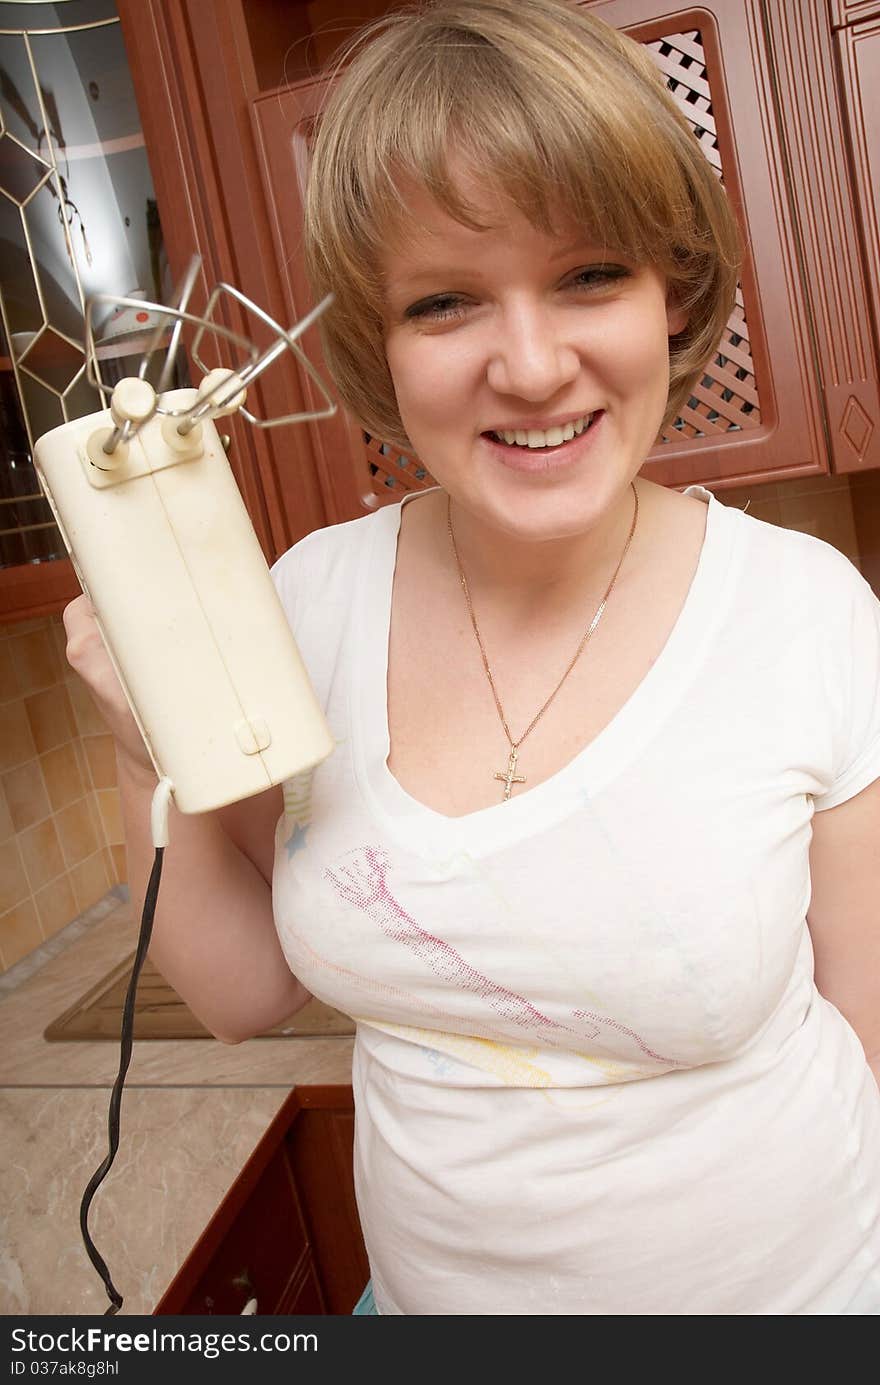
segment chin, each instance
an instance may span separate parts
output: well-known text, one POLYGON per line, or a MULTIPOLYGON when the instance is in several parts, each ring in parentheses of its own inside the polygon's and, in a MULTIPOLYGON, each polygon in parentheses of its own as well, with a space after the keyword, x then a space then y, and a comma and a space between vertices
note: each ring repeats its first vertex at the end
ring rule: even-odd
POLYGON ((498 529, 514 538, 551 542, 572 539, 584 534, 607 518, 610 510, 617 502, 618 497, 604 487, 593 487, 589 495, 525 496, 512 498, 505 504, 490 500, 479 508, 485 519, 498 529))

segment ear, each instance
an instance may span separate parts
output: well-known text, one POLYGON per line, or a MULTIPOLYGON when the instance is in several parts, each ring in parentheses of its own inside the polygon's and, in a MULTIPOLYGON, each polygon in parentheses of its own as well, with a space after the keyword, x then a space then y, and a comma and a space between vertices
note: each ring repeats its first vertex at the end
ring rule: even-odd
POLYGON ((689 319, 689 313, 678 302, 675 290, 671 287, 666 295, 667 336, 674 336, 686 329, 689 319))

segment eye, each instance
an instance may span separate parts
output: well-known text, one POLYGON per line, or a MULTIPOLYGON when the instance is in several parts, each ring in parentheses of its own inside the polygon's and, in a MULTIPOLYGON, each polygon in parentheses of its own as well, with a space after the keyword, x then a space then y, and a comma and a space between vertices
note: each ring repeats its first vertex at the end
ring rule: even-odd
POLYGON ((602 265, 577 270, 568 282, 575 287, 588 289, 605 287, 618 280, 630 277, 630 271, 623 266, 615 265, 602 265))
POLYGON ((427 299, 421 300, 409 306, 404 313, 404 317, 409 320, 440 321, 464 316, 465 302, 461 297, 451 294, 441 294, 427 299))
MULTIPOLYGON (((405 320, 424 322, 428 324, 458 319, 465 316, 467 309, 467 299, 457 294, 444 293, 420 300, 406 308, 403 315, 405 320)), ((566 286, 587 290, 598 290, 624 278, 630 277, 630 270, 621 265, 599 265, 578 270, 566 280, 566 286)))

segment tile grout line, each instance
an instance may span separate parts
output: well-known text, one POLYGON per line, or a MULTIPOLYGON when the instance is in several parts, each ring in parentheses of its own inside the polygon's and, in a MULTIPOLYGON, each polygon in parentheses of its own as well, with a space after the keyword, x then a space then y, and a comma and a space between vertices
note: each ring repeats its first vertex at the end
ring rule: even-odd
POLYGON ((0 1000, 37 972, 51 960, 69 947, 80 937, 120 905, 129 901, 128 885, 118 884, 111 888, 105 896, 85 910, 57 933, 15 964, 0 976, 0 1000))

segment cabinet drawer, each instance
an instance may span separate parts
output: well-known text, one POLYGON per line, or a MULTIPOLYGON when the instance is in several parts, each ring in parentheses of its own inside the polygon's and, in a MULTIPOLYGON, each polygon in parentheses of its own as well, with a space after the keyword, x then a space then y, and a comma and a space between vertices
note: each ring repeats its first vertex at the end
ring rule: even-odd
POLYGON ((292 1315, 327 1315, 327 1310, 311 1257, 307 1256, 275 1311, 279 1314, 292 1315))
POLYGON ((357 1212, 353 1178, 354 1097, 350 1086, 301 1086, 289 1095, 239 1176, 154 1310, 156 1315, 240 1314, 250 1299, 257 1299, 257 1314, 350 1314, 370 1273, 357 1212))
POLYGON ((179 1311, 191 1314, 239 1314, 249 1298, 257 1298, 259 1314, 276 1312, 290 1285, 300 1281, 307 1252, 307 1241, 292 1175, 283 1145, 268 1163, 258 1183, 242 1205, 210 1264, 179 1311))

